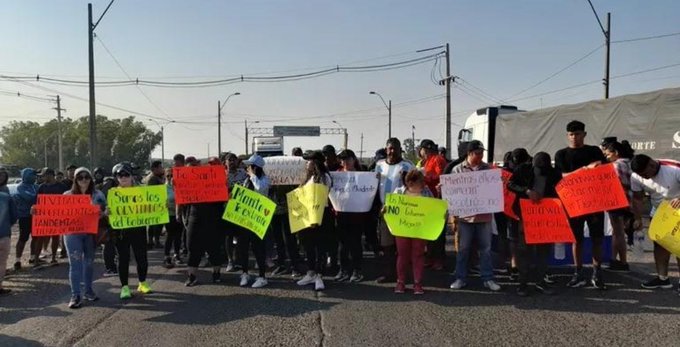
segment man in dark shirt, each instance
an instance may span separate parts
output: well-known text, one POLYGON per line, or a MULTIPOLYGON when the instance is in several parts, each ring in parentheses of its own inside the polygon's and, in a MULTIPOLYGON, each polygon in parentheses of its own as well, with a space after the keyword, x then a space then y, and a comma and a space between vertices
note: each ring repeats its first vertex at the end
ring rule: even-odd
MULTIPOLYGON (((56 174, 54 170, 50 168, 42 168, 41 173, 43 183, 39 186, 37 191, 39 195, 44 194, 48 194, 61 195, 70 188, 61 183, 56 181, 56 174)), ((52 254, 51 264, 57 264, 57 251, 60 244, 60 236, 48 236, 46 237, 42 237, 36 238, 40 245, 35 247, 41 250, 52 240, 51 248, 52 254)))
MULTIPOLYGON (((583 261, 584 226, 587 222, 592 245, 592 252, 593 272, 590 284, 599 289, 607 289, 602 277, 601 264, 603 251, 604 229, 604 212, 599 212, 568 219, 576 240, 572 247, 574 257, 575 273, 567 285, 572 288, 584 287, 588 283, 582 269, 583 261)), ((606 159, 600 149, 595 146, 585 145, 584 140, 587 134, 585 130, 585 124, 578 121, 573 121, 567 124, 567 135, 569 146, 556 152, 555 157, 555 167, 566 176, 582 168, 593 168, 601 164, 606 163, 606 159)))

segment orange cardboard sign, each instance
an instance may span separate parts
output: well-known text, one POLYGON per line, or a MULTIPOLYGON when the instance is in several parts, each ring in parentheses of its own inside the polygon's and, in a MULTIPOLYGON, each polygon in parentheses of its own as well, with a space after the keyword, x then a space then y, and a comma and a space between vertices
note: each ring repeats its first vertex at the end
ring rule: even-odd
POLYGON ((537 204, 527 199, 520 199, 520 205, 526 243, 531 244, 564 243, 574 243, 575 239, 562 204, 559 199, 553 198, 543 198, 537 204))
POLYGON ((512 173, 503 169, 501 172, 501 179, 503 183, 504 212, 506 216, 519 221, 519 218, 516 214, 513 209, 513 205, 516 198, 516 194, 509 190, 507 186, 511 177, 512 177, 512 173))
POLYGON ((175 193, 175 200, 177 204, 188 204, 210 202, 224 202, 228 200, 228 193, 226 172, 223 166, 212 166, 184 167, 177 167, 173 168, 173 173, 174 177, 173 181, 175 193))
POLYGON ((38 237, 51 236, 79 233, 85 233, 96 234, 98 230, 100 211, 99 206, 93 205, 89 195, 41 195, 38 195, 38 201, 33 210, 32 227, 32 236, 38 237))
POLYGON ((605 164, 592 169, 580 169, 562 179, 556 187, 557 192, 566 210, 570 217, 574 217, 597 212, 614 210, 628 207, 629 203, 613 164, 605 164))

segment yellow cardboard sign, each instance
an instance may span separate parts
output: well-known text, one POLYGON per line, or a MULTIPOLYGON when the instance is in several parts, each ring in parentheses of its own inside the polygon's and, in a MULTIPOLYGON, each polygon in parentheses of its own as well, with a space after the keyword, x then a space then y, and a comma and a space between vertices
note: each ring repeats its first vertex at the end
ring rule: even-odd
POLYGON ((165 185, 156 185, 152 186, 143 186, 122 188, 118 187, 110 189, 108 193, 107 200, 108 207, 110 212, 109 217, 109 223, 113 229, 122 229, 154 225, 165 224, 169 223, 169 216, 167 204, 167 189, 165 185))
POLYGON ((653 241, 659 244, 677 257, 680 257, 680 209, 673 209, 668 201, 663 201, 659 206, 656 211, 649 227, 649 238, 653 241))
POLYGON ((445 200, 433 198, 395 194, 387 194, 385 201, 385 211, 384 218, 392 235, 399 237, 417 238, 432 241, 437 239, 443 231, 448 205, 445 200))
POLYGON ((327 204, 329 189, 326 185, 321 184, 311 183, 298 188, 286 194, 288 208, 290 229, 294 233, 314 225, 321 225, 325 208, 327 204))
POLYGON ((261 239, 263 239, 271 222, 277 204, 255 191, 247 189, 240 185, 235 185, 233 189, 222 218, 228 221, 245 228, 253 232, 261 239))

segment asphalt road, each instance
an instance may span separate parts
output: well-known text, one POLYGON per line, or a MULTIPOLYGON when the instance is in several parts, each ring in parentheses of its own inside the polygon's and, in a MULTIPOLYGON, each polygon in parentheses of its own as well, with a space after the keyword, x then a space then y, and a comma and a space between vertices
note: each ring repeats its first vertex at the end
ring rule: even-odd
MULTIPOLYGON (((499 293, 492 293, 483 289, 476 277, 464 291, 449 290, 450 276, 444 272, 426 274, 426 294, 418 297, 410 293, 399 295, 392 293, 392 285, 381 285, 369 280, 358 284, 335 284, 328 279, 326 292, 316 293, 310 288, 299 288, 287 277, 272 278, 268 287, 257 289, 238 287, 238 274, 227 274, 221 284, 209 284, 210 270, 200 272, 201 285, 191 288, 184 287, 185 268, 166 269, 160 266, 162 252, 155 250, 150 253, 151 264, 149 279, 156 293, 146 296, 136 295, 131 301, 121 302, 118 298, 118 278, 98 278, 94 288, 102 299, 94 303, 85 302, 80 310, 71 310, 66 307, 70 294, 67 278, 68 264, 35 271, 25 270, 6 280, 5 286, 14 290, 11 296, 0 297, 0 346, 262 346, 412 346, 507 345, 600 346, 627 345, 680 346, 680 298, 676 290, 650 291, 639 289, 640 280, 647 278, 651 263, 650 253, 635 261, 636 272, 625 274, 608 274, 609 291, 599 291, 591 288, 569 289, 564 287, 568 277, 566 270, 559 270, 559 293, 554 296, 533 295, 527 298, 515 296, 516 286, 506 277, 498 277, 505 290, 499 293)), ((99 259, 94 273, 99 277, 103 269, 99 259)), ((376 272, 368 267, 367 278, 376 272)))

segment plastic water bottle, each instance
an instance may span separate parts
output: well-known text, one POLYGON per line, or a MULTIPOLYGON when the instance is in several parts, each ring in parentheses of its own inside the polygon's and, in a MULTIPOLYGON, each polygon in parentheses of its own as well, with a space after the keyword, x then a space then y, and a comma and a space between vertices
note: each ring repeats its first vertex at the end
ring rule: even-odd
POLYGON ((556 243, 554 246, 554 258, 558 260, 564 260, 566 256, 565 251, 565 244, 561 243, 556 243))
POLYGON ((638 256, 642 256, 644 252, 645 233, 641 230, 637 230, 634 234, 634 253, 638 256))

